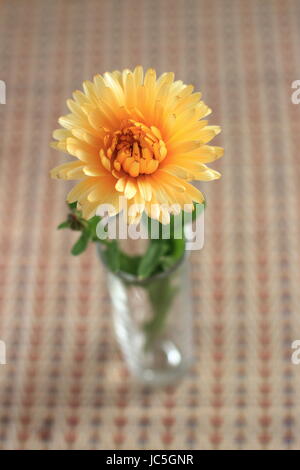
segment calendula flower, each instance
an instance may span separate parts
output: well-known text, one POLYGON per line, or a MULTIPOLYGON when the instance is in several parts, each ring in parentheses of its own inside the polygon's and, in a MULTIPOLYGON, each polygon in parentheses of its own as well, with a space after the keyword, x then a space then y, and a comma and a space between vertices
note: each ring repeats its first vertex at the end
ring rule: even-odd
POLYGON ((148 69, 144 75, 142 66, 137 66, 134 71, 124 70, 95 76, 93 82, 87 81, 83 82, 83 91, 74 91, 73 100, 66 101, 71 114, 59 118, 59 124, 64 128, 54 131, 54 147, 77 158, 51 170, 51 177, 69 180, 81 180, 70 192, 67 198, 68 202, 78 201, 84 217, 88 219, 93 216, 100 205, 109 203, 114 209, 113 213, 118 213, 122 208, 119 201, 125 198, 128 206, 135 208, 128 222, 136 222, 144 210, 152 217, 167 224, 174 205, 181 208, 194 202, 202 203, 204 199, 202 193, 191 184, 192 180, 213 180, 220 177, 219 173, 205 165, 223 155, 223 148, 207 145, 213 137, 220 132, 220 127, 208 125, 208 121, 203 119, 212 112, 201 99, 201 93, 193 93, 193 86, 174 79, 174 73, 164 73, 157 79, 155 69, 148 69))

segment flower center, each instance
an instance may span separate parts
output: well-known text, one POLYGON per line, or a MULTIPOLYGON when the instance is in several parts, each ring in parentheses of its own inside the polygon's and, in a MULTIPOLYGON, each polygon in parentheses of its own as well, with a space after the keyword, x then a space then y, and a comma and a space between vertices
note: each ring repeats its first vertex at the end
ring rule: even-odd
POLYGON ((167 149, 160 132, 157 128, 153 126, 149 127, 139 122, 132 120, 127 120, 122 122, 121 129, 112 133, 107 133, 104 138, 104 148, 100 150, 100 156, 103 166, 113 173, 116 177, 120 177, 120 173, 124 172, 132 177, 136 177, 141 174, 151 174, 156 171, 160 162, 167 156, 167 149))

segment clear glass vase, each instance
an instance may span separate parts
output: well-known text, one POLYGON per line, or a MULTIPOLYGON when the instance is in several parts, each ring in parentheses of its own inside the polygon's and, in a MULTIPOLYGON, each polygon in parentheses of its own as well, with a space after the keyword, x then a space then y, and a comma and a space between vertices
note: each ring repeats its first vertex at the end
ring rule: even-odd
MULTIPOLYGON (((189 267, 188 257, 184 256, 177 264, 167 271, 142 280, 127 273, 113 273, 107 269, 108 289, 111 297, 113 318, 117 338, 124 357, 129 369, 136 378, 144 383, 152 385, 164 385, 174 382, 187 372, 191 364, 193 356, 192 317, 192 308, 190 288, 189 267)), ((102 249, 100 243, 98 248, 101 258, 102 249)))

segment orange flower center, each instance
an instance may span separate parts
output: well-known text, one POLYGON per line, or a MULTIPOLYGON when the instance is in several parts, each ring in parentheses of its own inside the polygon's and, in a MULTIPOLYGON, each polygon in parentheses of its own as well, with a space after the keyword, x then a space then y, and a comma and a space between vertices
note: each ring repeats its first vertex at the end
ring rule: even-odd
POLYGON ((153 126, 149 127, 139 122, 132 120, 127 120, 122 122, 120 130, 113 132, 108 132, 104 138, 104 148, 100 150, 100 156, 103 166, 117 177, 120 177, 122 172, 124 172, 132 177, 136 177, 141 174, 151 174, 156 171, 160 162, 167 156, 167 149, 160 132, 157 128, 153 126))

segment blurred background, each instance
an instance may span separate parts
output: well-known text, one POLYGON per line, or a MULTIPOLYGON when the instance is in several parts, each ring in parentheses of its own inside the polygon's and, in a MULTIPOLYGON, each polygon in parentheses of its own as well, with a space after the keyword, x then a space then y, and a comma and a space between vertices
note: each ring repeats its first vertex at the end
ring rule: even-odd
POLYGON ((300 0, 98 0, 2 0, 0 7, 0 79, 7 84, 6 104, 0 104, 0 337, 7 347, 7 365, 0 365, 0 449, 300 449, 300 367, 291 363, 291 342, 300 338, 300 195, 299 134, 300 106, 291 102, 292 82, 300 78, 300 0), (48 177, 49 169, 61 162, 61 155, 48 147, 59 115, 66 113, 65 101, 82 82, 97 73, 136 66, 155 67, 158 72, 174 71, 177 77, 201 90, 205 101, 214 110, 209 123, 222 125, 223 132, 213 143, 225 147, 225 157, 212 166, 223 174, 220 181, 200 184, 207 197, 205 248, 193 254, 192 273, 196 361, 190 375, 177 386, 154 390, 137 385, 128 374, 116 344, 110 318, 110 306, 103 269, 92 247, 82 257, 74 258, 68 253, 77 235, 55 230, 66 214, 65 198, 69 183, 57 183, 48 177))

